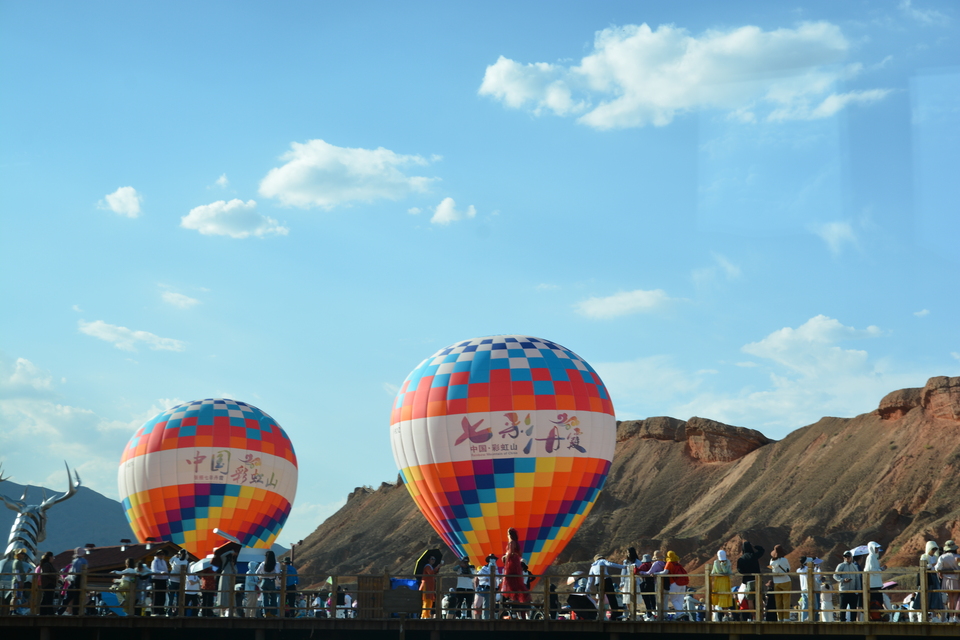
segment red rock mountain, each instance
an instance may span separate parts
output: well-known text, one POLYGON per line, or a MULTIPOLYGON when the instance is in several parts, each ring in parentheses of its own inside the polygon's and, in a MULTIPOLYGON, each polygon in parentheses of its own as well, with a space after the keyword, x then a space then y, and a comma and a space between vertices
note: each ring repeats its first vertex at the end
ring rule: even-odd
MULTIPOLYGON (((600 552, 616 557, 633 545, 642 553, 658 549, 675 549, 689 570, 694 570, 723 548, 738 558, 741 542, 746 539, 770 549, 779 543, 789 550, 793 564, 801 553, 839 561, 842 550, 874 539, 886 548, 885 562, 890 565, 915 565, 926 540, 960 539, 960 378, 934 377, 922 388, 898 390, 885 396, 876 411, 850 419, 829 417, 797 430, 781 441, 772 441, 759 432, 695 417, 686 422, 665 416, 619 423, 614 461, 603 491, 589 516, 557 562, 559 571, 569 572, 600 552)), ((301 573, 411 572, 412 561, 429 545, 445 548, 400 483, 354 490, 343 508, 327 520, 297 549, 301 573)))

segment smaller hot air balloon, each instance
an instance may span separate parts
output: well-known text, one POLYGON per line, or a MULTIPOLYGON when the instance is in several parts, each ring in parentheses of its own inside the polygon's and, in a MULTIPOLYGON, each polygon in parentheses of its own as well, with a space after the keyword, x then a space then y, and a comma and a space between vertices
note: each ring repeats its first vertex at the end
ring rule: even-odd
POLYGON ((224 543, 224 538, 214 533, 215 527, 234 537, 247 547, 268 547, 274 542, 289 514, 296 493, 298 474, 296 455, 287 434, 273 418, 253 405, 231 399, 207 399, 182 404, 164 411, 141 426, 127 444, 122 456, 119 472, 119 488, 126 516, 136 536, 143 542, 150 538, 175 542, 197 556, 203 557, 224 543))

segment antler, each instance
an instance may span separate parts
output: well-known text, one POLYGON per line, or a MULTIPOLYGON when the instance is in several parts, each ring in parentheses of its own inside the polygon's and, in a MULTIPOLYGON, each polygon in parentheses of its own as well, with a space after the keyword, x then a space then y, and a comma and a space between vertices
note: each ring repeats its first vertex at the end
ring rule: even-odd
POLYGON ((44 511, 56 504, 68 499, 73 496, 81 485, 81 481, 78 472, 74 469, 75 482, 71 482, 71 475, 69 467, 65 461, 65 463, 68 479, 68 490, 65 494, 45 499, 40 505, 40 509, 44 511))
MULTIPOLYGON (((10 509, 15 511, 20 512, 23 501, 15 501, 4 495, 0 493, 0 500, 10 509)), ((8 477, 3 477, 2 472, 2 466, 0 466, 0 482, 2 482, 10 479, 9 475, 8 477)))

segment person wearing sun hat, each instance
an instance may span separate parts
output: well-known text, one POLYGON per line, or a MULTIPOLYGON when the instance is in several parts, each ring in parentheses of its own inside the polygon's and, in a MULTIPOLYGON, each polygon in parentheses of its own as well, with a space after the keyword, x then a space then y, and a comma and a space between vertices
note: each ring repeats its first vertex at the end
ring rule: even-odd
MULTIPOLYGON (((920 558, 926 569, 927 591, 927 604, 928 616, 935 621, 939 620, 939 610, 943 609, 945 605, 945 595, 939 591, 941 588, 941 580, 939 574, 934 570, 940 556, 940 549, 936 541, 931 540, 926 542, 924 552, 920 558)), ((920 586, 918 583, 918 590, 920 586)))
POLYGON ((948 611, 945 616, 950 623, 960 621, 960 557, 957 553, 959 547, 954 540, 949 540, 944 543, 942 555, 938 559, 934 569, 940 574, 942 589, 946 591, 947 602, 946 607, 948 611))

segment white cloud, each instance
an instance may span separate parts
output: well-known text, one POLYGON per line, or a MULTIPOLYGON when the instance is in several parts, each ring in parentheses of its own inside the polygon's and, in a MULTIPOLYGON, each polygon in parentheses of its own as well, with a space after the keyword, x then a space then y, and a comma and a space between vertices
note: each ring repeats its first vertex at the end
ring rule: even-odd
POLYGON ((936 24, 943 25, 950 23, 950 17, 934 9, 920 9, 913 7, 911 0, 902 0, 899 5, 899 8, 906 16, 923 24, 932 25, 936 24))
POLYGON ((83 311, 80 307, 79 305, 72 305, 72 310, 76 312, 82 313, 83 311))
POLYGON ((858 246, 858 239, 852 225, 848 222, 842 222, 837 221, 812 226, 812 231, 822 239, 828 246, 832 254, 839 255, 845 244, 850 244, 854 246, 858 246))
POLYGON ((226 188, 229 184, 229 180, 224 172, 215 182, 216 185, 222 188, 226 188))
POLYGON ((927 309, 922 309, 922 310, 912 313, 917 317, 924 317, 928 315, 929 315, 930 311, 927 309))
POLYGON ((657 414, 637 413, 637 411, 649 411, 650 407, 681 397, 687 397, 698 389, 700 381, 695 375, 691 375, 676 365, 671 357, 664 355, 658 355, 639 358, 625 362, 602 362, 593 364, 608 390, 615 404, 618 420, 645 417, 657 414))
POLYGON ((185 347, 185 343, 179 340, 168 338, 163 338, 149 332, 132 330, 125 327, 108 324, 102 321, 86 322, 80 319, 78 327, 81 333, 88 335, 113 344, 117 348, 125 351, 136 352, 136 344, 143 344, 154 350, 183 351, 185 347))
POLYGON ((162 292, 162 299, 167 303, 182 309, 186 309, 199 304, 200 301, 180 293, 167 290, 162 292))
POLYGON ((637 290, 626 292, 619 292, 613 295, 605 297, 592 297, 576 304, 576 309, 580 314, 593 319, 608 319, 633 314, 653 311, 662 307, 672 300, 663 290, 657 289, 655 290, 637 290))
POLYGON ((54 376, 24 358, 17 358, 13 366, 8 358, 0 353, 0 420, 4 426, 0 431, 0 457, 5 471, 18 483, 59 488, 66 485, 63 461, 79 471, 83 484, 109 497, 117 498, 116 472, 119 454, 134 431, 148 419, 159 413, 163 409, 155 407, 116 419, 107 419, 86 408, 63 403, 52 381, 54 376))
POLYGON ((436 208, 430 222, 436 224, 447 225, 452 222, 476 217, 476 212, 475 208, 472 204, 464 211, 457 210, 454 199, 446 196, 436 208))
POLYGON ((487 68, 478 94, 491 96, 511 108, 526 108, 536 114, 550 112, 562 116, 579 115, 579 122, 598 129, 668 125, 678 114, 704 109, 727 110, 733 119, 743 122, 757 121, 759 113, 769 120, 826 118, 848 105, 869 103, 883 98, 888 92, 881 89, 836 93, 834 87, 861 71, 862 65, 840 65, 851 47, 838 26, 825 22, 803 23, 796 28, 766 31, 754 26, 723 30, 710 30, 697 37, 674 25, 661 25, 654 31, 646 24, 607 28, 596 33, 592 52, 575 65, 517 62, 502 56, 487 68))
POLYGON ((413 215, 417 215, 421 213, 421 209, 417 207, 414 207, 407 209, 407 213, 413 215))
POLYGON ((288 235, 289 229, 281 225, 275 220, 256 211, 257 203, 253 200, 244 203, 240 198, 228 201, 220 200, 207 205, 201 205, 191 210, 188 215, 181 218, 181 226, 188 229, 194 229, 205 235, 223 235, 238 239, 246 238, 251 236, 262 237, 268 235, 288 235))
POLYGON ((383 384, 383 388, 387 395, 391 397, 395 397, 399 391, 400 387, 395 384, 385 382, 383 384))
POLYGON ((717 253, 711 253, 712 257, 714 261, 714 265, 692 270, 692 280, 699 286, 705 285, 713 281, 721 274, 727 281, 736 279, 741 276, 741 269, 728 260, 725 256, 717 253))
POLYGON ((959 361, 960 361, 960 352, 951 352, 951 356, 959 361))
POLYGON ((541 283, 536 286, 537 291, 552 291, 559 290, 560 286, 555 284, 547 283, 541 283))
POLYGON ((375 150, 337 147, 317 138, 304 143, 291 143, 291 149, 280 158, 286 164, 270 170, 260 185, 259 191, 262 196, 278 199, 282 204, 304 208, 319 207, 326 209, 355 202, 370 202, 381 199, 397 200, 413 192, 425 192, 437 178, 406 175, 407 167, 427 165, 429 161, 418 155, 401 155, 381 147, 375 150))
POLYGON ((98 202, 99 208, 132 218, 138 217, 141 213, 140 203, 143 197, 131 186, 127 186, 119 188, 114 192, 105 196, 104 199, 98 202))

